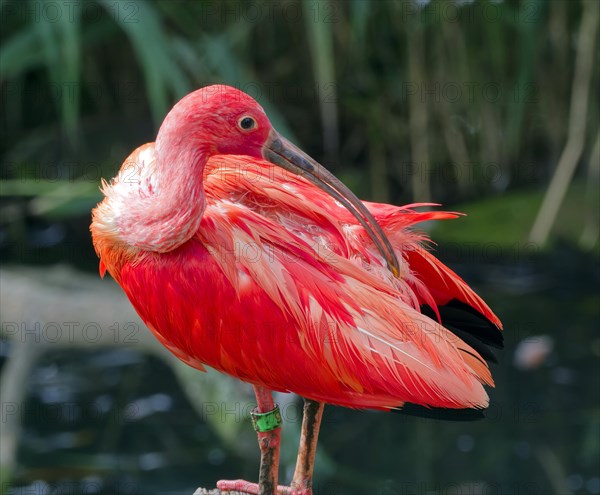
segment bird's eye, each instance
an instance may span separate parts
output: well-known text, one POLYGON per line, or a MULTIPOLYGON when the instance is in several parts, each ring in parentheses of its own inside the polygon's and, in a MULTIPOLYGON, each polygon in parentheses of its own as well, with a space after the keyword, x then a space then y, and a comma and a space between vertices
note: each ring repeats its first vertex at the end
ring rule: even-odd
POLYGON ((255 128, 257 124, 254 118, 247 116, 243 116, 245 117, 240 118, 238 122, 239 127, 243 130, 250 130, 255 128))

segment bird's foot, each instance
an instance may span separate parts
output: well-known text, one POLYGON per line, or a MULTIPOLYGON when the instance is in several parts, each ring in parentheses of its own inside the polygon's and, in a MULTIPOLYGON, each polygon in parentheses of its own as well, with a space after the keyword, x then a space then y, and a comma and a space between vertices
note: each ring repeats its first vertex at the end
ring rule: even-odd
MULTIPOLYGON (((226 492, 231 491, 235 491, 251 495, 260 495, 260 488, 257 483, 253 483, 243 480, 222 480, 217 483, 217 488, 221 491, 226 492)), ((276 495, 313 495, 312 488, 308 487, 286 486, 278 485, 276 491, 276 495)))

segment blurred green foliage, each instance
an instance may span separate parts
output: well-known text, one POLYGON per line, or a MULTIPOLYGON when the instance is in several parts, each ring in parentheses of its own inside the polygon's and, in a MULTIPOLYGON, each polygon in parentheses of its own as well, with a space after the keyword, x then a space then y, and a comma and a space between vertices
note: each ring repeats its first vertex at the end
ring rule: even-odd
MULTIPOLYGON (((79 2, 40 0, 4 0, 0 5, 3 26, 0 76, 4 113, 1 147, 3 179, 82 180, 97 182, 100 175, 110 178, 130 149, 152 139, 168 108, 179 98, 194 89, 215 82, 229 83, 252 94, 264 105, 274 124, 339 174, 353 176, 361 196, 402 203, 411 199, 453 202, 518 188, 545 185, 564 144, 573 66, 572 37, 580 20, 580 2, 530 0, 461 2, 351 1, 218 2, 83 0, 79 2), (411 126, 425 118, 424 128, 411 138, 411 126), (414 151, 421 139, 429 152, 424 158, 414 151), (428 198, 413 190, 424 183, 428 198)), ((590 113, 589 142, 598 134, 598 111, 590 113)), ((598 108, 598 94, 593 92, 591 108, 598 108)), ((597 87, 598 67, 593 77, 597 87)))

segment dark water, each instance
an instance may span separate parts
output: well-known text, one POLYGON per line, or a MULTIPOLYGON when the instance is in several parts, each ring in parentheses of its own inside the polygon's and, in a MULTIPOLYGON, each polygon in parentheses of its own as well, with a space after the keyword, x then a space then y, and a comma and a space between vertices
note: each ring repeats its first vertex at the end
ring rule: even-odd
MULTIPOLYGON (((599 268, 597 258, 563 244, 550 252, 504 257, 471 257, 465 262, 463 253, 451 250, 441 251, 439 255, 474 285, 505 322, 506 346, 492 370, 498 387, 490 392, 492 402, 484 421, 460 423, 441 422, 397 415, 326 407, 315 480, 315 494, 447 495, 458 494, 600 494, 600 398, 599 268), (523 341, 529 338, 529 358, 523 341)), ((254 481, 257 474, 258 449, 244 455, 231 446, 226 446, 187 400, 170 368, 156 358, 127 348, 45 353, 26 385, 26 401, 21 412, 24 428, 18 452, 18 469, 13 474, 12 488, 2 487, 10 494, 126 494, 193 493, 198 486, 213 487, 217 479, 245 477, 254 481)), ((287 450, 293 456, 294 441, 283 431, 287 450)), ((2 341, 2 361, 11 351, 9 342, 2 341)), ((249 422, 243 428, 245 442, 252 434, 249 422)), ((227 397, 223 400, 241 401, 241 397, 227 397)))

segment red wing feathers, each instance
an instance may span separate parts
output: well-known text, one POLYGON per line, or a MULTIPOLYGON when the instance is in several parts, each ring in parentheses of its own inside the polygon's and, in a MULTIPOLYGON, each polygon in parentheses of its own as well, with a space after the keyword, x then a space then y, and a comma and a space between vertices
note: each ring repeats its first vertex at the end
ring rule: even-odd
POLYGON ((120 270, 120 283, 143 319, 162 342, 184 361, 200 369, 205 364, 252 383, 259 383, 276 390, 293 391, 305 397, 350 407, 388 409, 402 406, 406 402, 432 407, 484 408, 488 400, 482 384, 493 385, 489 369, 476 350, 419 309, 424 303, 434 308, 453 298, 467 303, 499 325, 497 318, 461 279, 420 247, 423 237, 406 230, 409 225, 427 220, 457 217, 455 213, 423 212, 383 205, 367 204, 389 235, 404 263, 401 279, 393 277, 363 231, 349 212, 301 178, 287 176, 285 171, 247 157, 221 156, 208 161, 205 174, 207 205, 197 236, 172 252, 125 261, 120 270))

